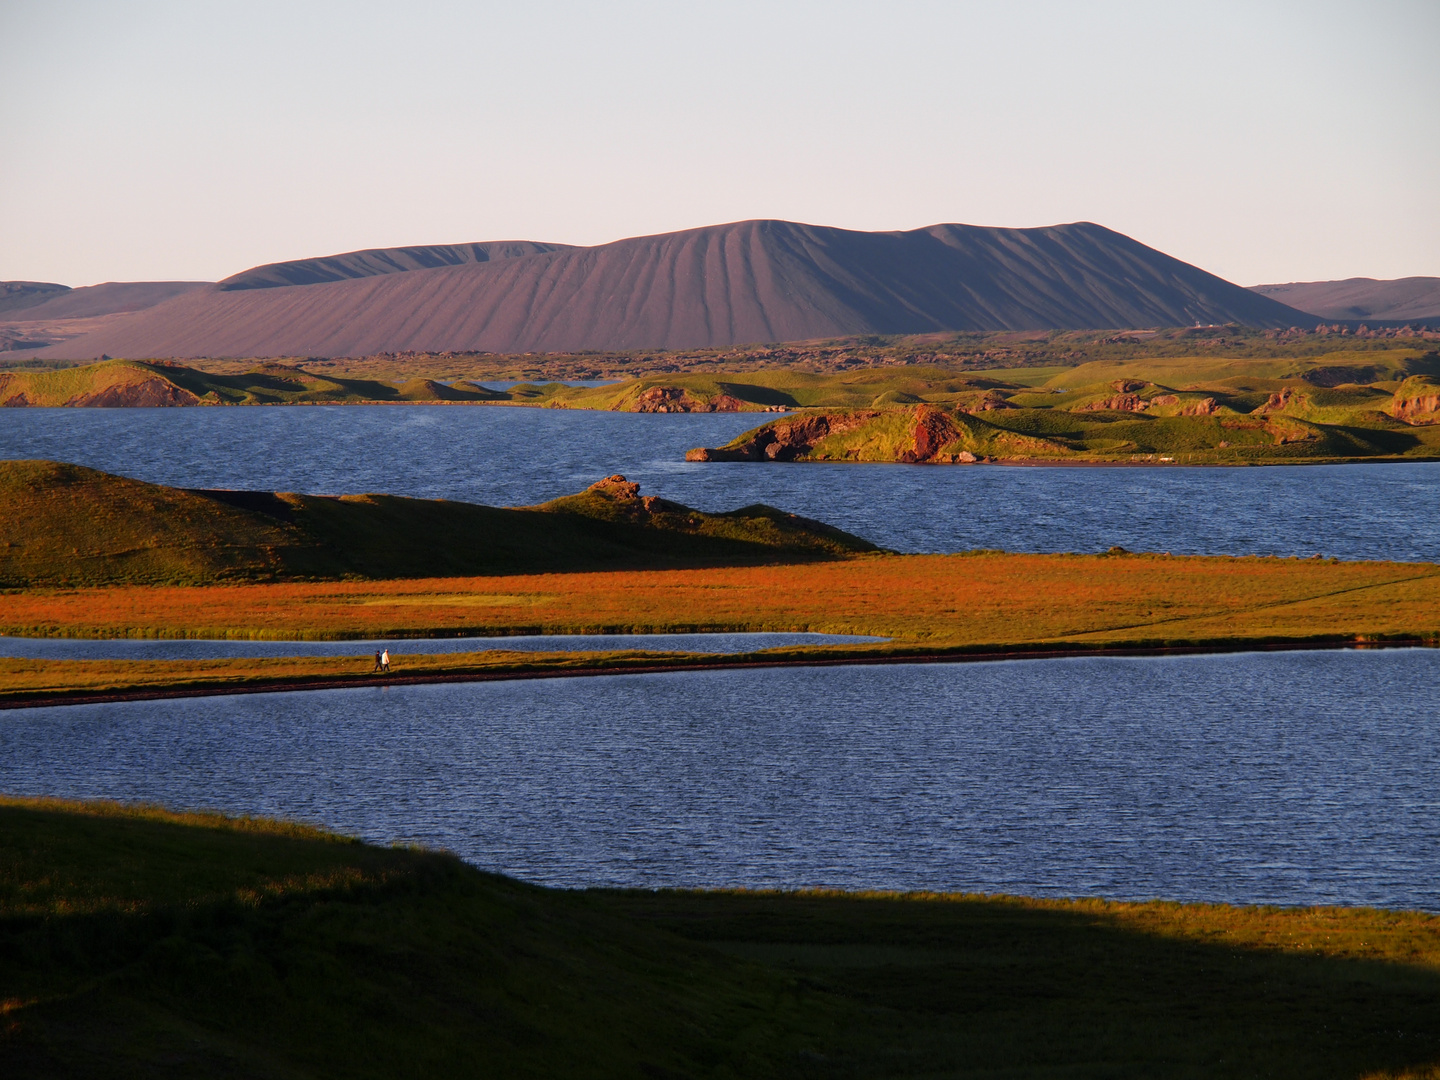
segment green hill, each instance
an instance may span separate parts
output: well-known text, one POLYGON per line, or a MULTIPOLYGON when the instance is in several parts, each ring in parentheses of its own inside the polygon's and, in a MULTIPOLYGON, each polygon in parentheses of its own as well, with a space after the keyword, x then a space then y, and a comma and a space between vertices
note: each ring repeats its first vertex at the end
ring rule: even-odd
POLYGON ((1440 920, 1424 914, 1360 909, 1288 909, 942 895, 547 890, 476 870, 443 853, 365 845, 298 825, 98 804, 0 799, 0 1074, 15 1080, 43 1077, 419 1078, 482 1077, 798 1078, 1267 1076, 1280 1078, 1431 1077, 1440 1057, 1440 920))
POLYGON ((328 404, 386 402, 480 402, 504 399, 501 394, 470 384, 451 386, 426 379, 414 378, 398 386, 377 380, 330 377, 309 372, 301 365, 266 361, 241 374, 214 374, 171 362, 117 360, 52 371, 0 373, 0 406, 99 407, 282 404, 328 404))
POLYGON ((1031 385, 1003 381, 1003 370, 963 380, 919 378, 908 388, 897 375, 893 389, 863 406, 851 396, 845 407, 807 411, 744 433, 725 446, 692 450, 691 460, 960 462, 1022 460, 1143 463, 1240 464, 1440 458, 1440 355, 1327 355, 1324 364, 1287 358, 1240 360, 1179 358, 1085 364, 1031 385))
MULTIPOLYGON (((299 362, 266 361, 228 375, 166 361, 114 361, 49 371, 0 372, 0 406, 113 406, 392 403, 507 404, 635 412, 783 411, 800 408, 859 409, 923 403, 965 408, 1019 394, 1099 393, 1118 380, 1178 390, 1241 394, 1288 385, 1308 387, 1376 386, 1388 393, 1409 376, 1440 376, 1440 354, 1412 348, 1369 349, 1333 348, 1319 356, 1226 357, 1201 355, 1135 358, 982 370, 913 363, 868 366, 822 373, 783 367, 737 372, 651 374, 601 386, 573 386, 560 382, 518 384, 505 391, 488 389, 470 380, 396 376, 400 381, 316 374, 299 362)), ((376 367, 392 375, 400 360, 376 367)), ((1046 399, 1045 408, 1062 403, 1046 399)))
POLYGON ((711 515, 647 495, 619 476, 600 481, 585 492, 536 507, 504 508, 385 495, 328 496, 181 489, 149 484, 73 465, 41 461, 0 461, 0 586, 83 585, 336 577, 399 578, 794 561, 874 551, 873 545, 836 529, 762 505, 711 515))

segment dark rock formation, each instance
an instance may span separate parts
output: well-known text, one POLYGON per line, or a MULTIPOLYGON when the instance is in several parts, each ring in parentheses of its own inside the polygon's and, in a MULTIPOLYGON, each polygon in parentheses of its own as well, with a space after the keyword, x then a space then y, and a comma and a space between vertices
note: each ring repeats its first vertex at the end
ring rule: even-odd
POLYGON ((1424 376, 1412 376, 1404 381, 1395 393, 1391 408, 1391 415, 1412 424, 1425 425, 1440 423, 1440 381, 1424 376))
POLYGON ((686 388, 669 386, 657 386, 648 388, 637 395, 632 411, 646 413, 683 413, 744 411, 746 403, 728 394, 720 394, 708 401, 696 398, 686 388))
POLYGON ((1266 402, 1252 411, 1256 414, 1261 415, 1283 411, 1293 404, 1303 404, 1304 400, 1303 395, 1297 395, 1293 388, 1287 386, 1278 391, 1270 394, 1266 402))
POLYGON ((876 411, 856 411, 805 415, 786 420, 773 422, 758 429, 742 445, 722 448, 697 448, 687 452, 686 461, 788 461, 807 452, 818 442, 828 436, 857 428, 878 416, 876 411))
POLYGON ((1148 403, 1135 394, 1131 393, 1121 393, 1105 399, 1078 406, 1072 411, 1077 412, 1107 411, 1140 412, 1146 408, 1148 403))

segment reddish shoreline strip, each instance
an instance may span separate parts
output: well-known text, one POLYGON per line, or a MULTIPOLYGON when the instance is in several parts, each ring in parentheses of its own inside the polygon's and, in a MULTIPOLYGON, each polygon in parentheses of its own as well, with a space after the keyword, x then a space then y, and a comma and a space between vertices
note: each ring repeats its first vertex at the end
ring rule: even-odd
POLYGON ((1440 647, 1440 642, 1420 637, 1377 639, 1264 640, 1164 646, 1120 646, 954 651, 926 653, 791 658, 722 660, 529 670, 436 672, 412 674, 341 676, 328 679, 280 679, 268 682, 166 688, 162 686, 85 693, 43 692, 20 697, 0 696, 0 710, 120 702, 424 684, 505 681, 721 670, 743 670, 798 667, 950 663, 1113 656, 1191 655, 1247 652, 1440 647))

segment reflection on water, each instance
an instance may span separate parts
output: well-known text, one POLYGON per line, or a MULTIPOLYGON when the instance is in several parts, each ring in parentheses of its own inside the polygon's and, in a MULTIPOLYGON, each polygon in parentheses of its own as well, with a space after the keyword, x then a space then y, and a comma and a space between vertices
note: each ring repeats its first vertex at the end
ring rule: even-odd
POLYGON ((149 639, 38 639, 0 636, 0 657, 55 659, 179 660, 188 659, 320 656, 364 656, 386 648, 395 656, 504 650, 533 652, 626 650, 737 653, 800 645, 827 645, 880 641, 884 638, 802 632, 627 634, 378 639, 335 641, 288 641, 149 639))
POLYGON ((372 839, 442 845, 481 866, 561 886, 818 886, 949 890, 1268 903, 1359 903, 1440 910, 1440 738, 1434 705, 1440 650, 1396 650, 790 669, 384 688, 20 710, 0 717, 0 789, 9 793, 130 799, 303 818, 372 839))
POLYGON ((894 550, 940 552, 987 548, 1021 551, 1103 551, 1116 544, 1138 551, 1440 560, 1440 463, 1244 468, 1124 468, 686 463, 687 448, 720 445, 767 418, 759 414, 629 414, 487 406, 350 406, 165 409, 8 409, 0 429, 0 458, 45 458, 72 461, 150 481, 177 485, 334 493, 385 492, 504 505, 532 504, 577 491, 603 476, 622 472, 651 492, 710 511, 763 502, 826 521, 894 550))

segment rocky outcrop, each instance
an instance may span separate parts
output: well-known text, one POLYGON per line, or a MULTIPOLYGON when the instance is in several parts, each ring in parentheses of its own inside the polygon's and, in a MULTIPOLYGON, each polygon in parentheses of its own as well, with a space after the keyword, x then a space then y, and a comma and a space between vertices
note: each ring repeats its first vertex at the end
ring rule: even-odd
POLYGON ((962 411, 973 415, 985 412, 1015 408, 1002 393, 991 388, 975 400, 962 407, 962 411))
POLYGON ((640 496, 638 483, 628 481, 624 475, 615 474, 594 483, 587 488, 586 492, 600 495, 633 510, 649 514, 668 510, 685 509, 677 504, 671 503, 656 496, 640 496))
POLYGON ((915 410, 914 449, 902 452, 899 459, 903 462, 917 463, 935 460, 942 448, 955 440, 963 434, 951 416, 939 409, 922 405, 915 410))
POLYGON ((154 376, 136 382, 115 384, 92 392, 79 394, 67 400, 64 405, 74 407, 145 407, 196 406, 202 404, 201 399, 191 392, 180 387, 159 376, 154 376))
POLYGON ((1206 397, 1197 401, 1188 403, 1181 408, 1179 415, 1184 416, 1207 416, 1216 414, 1219 410, 1219 405, 1214 397, 1206 397))
POLYGON ((1417 425, 1430 425, 1440 423, 1440 382, 1428 376, 1412 376, 1404 381, 1395 392, 1390 411, 1395 418, 1417 425))
POLYGON ((1131 412, 1142 412, 1147 406, 1147 402, 1134 393, 1120 393, 1111 397, 1077 406, 1071 411, 1078 412, 1110 411, 1131 412))
POLYGON ((1297 394, 1292 387, 1286 386, 1279 391, 1270 394, 1265 403, 1253 410, 1253 414, 1262 415, 1284 411, 1292 407, 1299 407, 1308 403, 1308 399, 1303 394, 1297 394))
POLYGON ((686 453, 686 461, 789 461, 808 452, 817 443, 828 436, 855 429, 880 415, 877 411, 864 410, 852 412, 813 414, 768 424, 751 433, 744 442, 721 448, 695 448, 686 453))
POLYGON ((746 403, 728 394, 722 393, 708 401, 697 398, 686 388, 670 386, 655 386, 642 391, 636 398, 633 406, 629 411, 648 413, 738 412, 746 409, 746 403))

